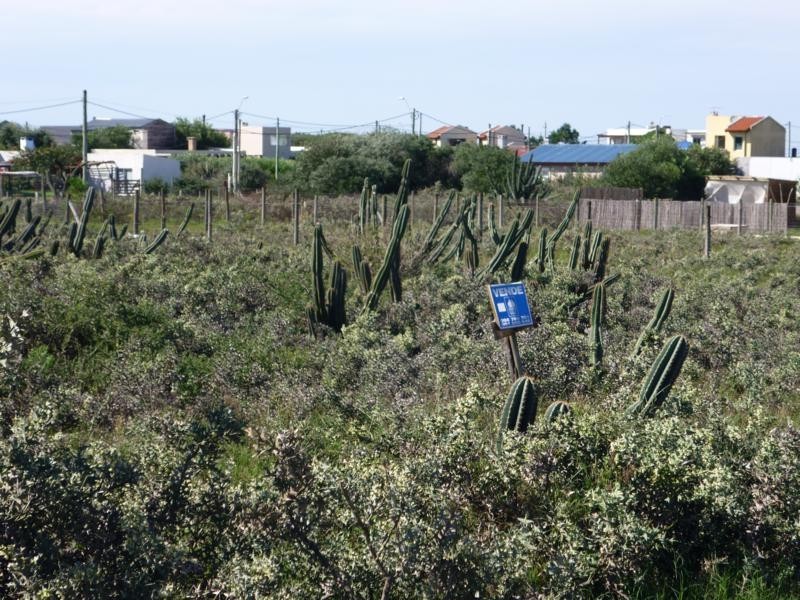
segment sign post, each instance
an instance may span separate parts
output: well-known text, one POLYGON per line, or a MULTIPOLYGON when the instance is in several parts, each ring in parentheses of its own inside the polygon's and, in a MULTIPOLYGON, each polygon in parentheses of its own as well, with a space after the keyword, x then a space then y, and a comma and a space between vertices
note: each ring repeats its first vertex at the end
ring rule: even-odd
POLYGON ((521 359, 515 334, 517 330, 533 327, 535 323, 528 301, 525 288, 522 282, 495 284, 487 286, 494 318, 492 326, 495 339, 503 340, 508 351, 509 368, 513 379, 519 378, 525 371, 521 359))

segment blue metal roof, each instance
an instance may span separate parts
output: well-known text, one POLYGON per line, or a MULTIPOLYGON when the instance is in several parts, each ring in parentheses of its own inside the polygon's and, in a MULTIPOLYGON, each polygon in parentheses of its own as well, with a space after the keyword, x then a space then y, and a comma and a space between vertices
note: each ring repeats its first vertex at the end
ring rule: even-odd
POLYGON ((522 156, 520 161, 527 162, 533 162, 537 164, 575 164, 579 165, 600 164, 607 164, 618 156, 632 151, 640 146, 633 144, 557 144, 553 145, 547 144, 538 147, 522 156))

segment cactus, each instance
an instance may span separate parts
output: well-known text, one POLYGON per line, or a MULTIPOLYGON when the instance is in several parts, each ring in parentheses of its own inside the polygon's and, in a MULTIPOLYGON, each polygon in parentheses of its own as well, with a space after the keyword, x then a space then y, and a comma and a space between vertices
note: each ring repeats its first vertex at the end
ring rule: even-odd
POLYGON ((368 293, 371 285, 372 279, 371 271, 368 263, 364 260, 359 246, 354 244, 352 251, 353 265, 354 271, 359 282, 361 288, 364 293, 368 293))
POLYGON ((664 291, 653 316, 641 333, 632 352, 631 357, 637 356, 641 350, 644 342, 648 335, 660 331, 666 319, 669 315, 674 297, 674 292, 670 287, 664 291))
POLYGON ((59 240, 53 240, 50 245, 49 250, 50 257, 51 256, 55 256, 57 255, 60 244, 59 240))
POLYGON ((591 244, 591 248, 588 257, 586 268, 587 271, 592 268, 596 261, 598 256, 599 250, 603 240, 603 232, 599 230, 594 233, 591 244))
POLYGON ((598 256, 595 272, 595 281, 602 281, 605 277, 610 245, 610 240, 606 238, 602 242, 598 256))
POLYGON ((601 336, 605 315, 606 303, 605 284, 599 283, 594 286, 590 333, 590 363, 595 370, 599 370, 602 366, 603 355, 602 334, 601 336))
POLYGON ((435 264, 442 256, 445 251, 449 246, 456 231, 458 231, 461 226, 460 219, 461 221, 461 216, 459 215, 443 237, 435 246, 426 259, 429 264, 435 264))
POLYGON ((499 452, 502 447, 502 439, 505 431, 513 430, 522 433, 526 432, 530 424, 534 423, 538 404, 538 400, 532 378, 524 376, 517 379, 513 385, 504 405, 501 415, 498 439, 497 444, 499 452))
POLYGON ((545 183, 540 168, 536 166, 531 162, 524 163, 515 155, 513 155, 511 164, 507 171, 502 186, 493 181, 494 190, 498 194, 503 194, 515 201, 519 201, 533 197, 535 195, 543 196, 547 191, 545 183))
POLYGON ((16 226, 16 220, 21 204, 21 199, 16 199, 6 211, 0 224, 0 242, 2 242, 2 238, 6 235, 14 231, 16 226))
POLYGON ((591 269, 590 252, 590 248, 592 232, 592 222, 587 220, 584 230, 580 263, 581 269, 585 271, 591 269))
POLYGON ((93 205, 95 192, 94 188, 90 187, 85 194, 83 206, 81 215, 74 238, 71 238, 71 242, 70 247, 76 257, 80 257, 86 233, 86 228, 93 205))
POLYGON ((653 363, 643 383, 638 400, 628 407, 627 414, 636 415, 648 416, 661 406, 668 396, 674 383, 679 375, 688 353, 688 344, 683 336, 677 335, 668 340, 653 363))
POLYGON ((554 401, 546 410, 544 414, 544 420, 549 423, 552 423, 561 417, 568 415, 571 411, 570 405, 566 402, 562 401, 554 401))
POLYGON ((147 247, 143 251, 144 254, 149 254, 155 251, 166 239, 170 231, 166 228, 161 230, 161 231, 147 247))
POLYGON ((493 243, 498 246, 502 243, 503 239, 500 235, 497 229, 495 217, 494 203, 489 203, 488 223, 490 232, 493 243))
POLYGON ((438 234, 451 207, 457 193, 454 190, 450 192, 444 206, 439 214, 434 216, 434 221, 427 235, 424 243, 419 255, 421 257, 429 254, 434 247, 438 234))
POLYGON ((345 304, 347 279, 345 271, 339 261, 335 261, 332 268, 330 286, 326 293, 324 284, 323 267, 323 241, 322 226, 318 224, 315 227, 312 251, 313 307, 308 309, 309 330, 315 333, 315 325, 323 322, 339 333, 346 322, 346 308, 345 304))
POLYGON ((581 248, 581 236, 577 235, 573 241, 572 248, 568 265, 570 270, 574 270, 578 267, 581 248))
POLYGON ((176 237, 178 237, 183 233, 187 226, 189 222, 193 212, 194 208, 194 203, 191 203, 187 210, 183 220, 176 233, 176 237))
POLYGON ((96 240, 92 252, 92 258, 97 259, 101 258, 105 245, 106 238, 104 235, 100 235, 96 240))
POLYGON ((538 254, 536 259, 536 263, 537 267, 539 273, 544 273, 545 269, 546 259, 547 228, 541 228, 538 246, 538 254))
POLYGON ((510 274, 512 281, 520 281, 525 276, 525 268, 527 261, 527 257, 529 246, 529 236, 526 236, 525 240, 519 244, 516 257, 512 265, 510 274))
POLYGON ((521 220, 519 216, 513 221, 508 231, 503 238, 494 255, 487 266, 483 270, 481 274, 489 273, 493 274, 503 267, 511 256, 517 246, 527 234, 533 221, 533 212, 528 209, 521 220))
POLYGON ((25 200, 25 223, 31 223, 33 219, 32 208, 32 200, 30 197, 25 200))
POLYGON ((362 189, 359 201, 359 234, 363 236, 369 219, 370 207, 370 196, 371 189, 369 179, 365 177, 362 187, 362 189))
POLYGON ((391 276, 393 283, 393 291, 396 299, 400 297, 401 289, 396 289, 395 285, 400 283, 399 268, 400 245, 408 224, 409 215, 408 206, 403 204, 400 208, 393 227, 392 236, 388 244, 382 265, 374 277, 370 291, 361 312, 371 311, 376 309, 380 298, 391 276))
POLYGON ((580 193, 576 192, 571 203, 568 208, 564 217, 559 225, 547 241, 548 246, 555 244, 563 234, 568 226, 570 221, 576 210, 580 197, 580 193))

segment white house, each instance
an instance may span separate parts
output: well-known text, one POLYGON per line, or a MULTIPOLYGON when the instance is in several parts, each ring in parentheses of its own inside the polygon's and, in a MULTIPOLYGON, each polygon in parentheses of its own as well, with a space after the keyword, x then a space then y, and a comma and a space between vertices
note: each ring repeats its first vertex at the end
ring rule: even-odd
POLYGON ((140 188, 144 182, 154 179, 160 179, 167 183, 171 184, 181 176, 180 162, 169 155, 160 153, 155 150, 129 149, 98 149, 88 154, 89 168, 89 176, 93 185, 99 185, 109 191, 113 190, 117 193, 126 194, 140 188))
POLYGON ((240 146, 242 153, 248 156, 265 157, 275 157, 277 148, 279 158, 288 158, 292 157, 291 146, 291 127, 280 127, 276 131, 276 127, 247 126, 243 125, 241 129, 241 141, 240 146))

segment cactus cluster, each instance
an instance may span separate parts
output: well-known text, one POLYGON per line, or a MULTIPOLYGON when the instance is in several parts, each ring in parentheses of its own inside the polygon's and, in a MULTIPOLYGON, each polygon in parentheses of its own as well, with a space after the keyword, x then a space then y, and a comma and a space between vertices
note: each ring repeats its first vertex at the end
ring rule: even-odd
POLYGON ((378 222, 378 210, 377 187, 373 185, 371 186, 368 178, 365 178, 363 183, 362 190, 359 201, 359 233, 363 235, 368 225, 376 225, 378 222))
POLYGON ((363 293, 368 293, 372 284, 372 276, 370 267, 366 260, 363 258, 360 247, 358 245, 354 245, 352 249, 353 268, 363 293))
POLYGON ((534 421, 538 405, 538 399, 532 379, 526 375, 517 379, 512 387, 504 405, 501 415, 498 439, 498 451, 501 447, 504 432, 511 430, 524 433, 534 421))
POLYGON ((539 167, 530 162, 523 163, 518 156, 513 155, 509 166, 502 181, 492 181, 495 193, 504 195, 514 201, 520 201, 536 197, 542 197, 547 194, 548 188, 539 167))
POLYGON ((326 292, 324 277, 323 238, 322 225, 316 224, 312 246, 312 274, 313 304, 307 311, 309 330, 316 335, 316 325, 320 323, 326 324, 338 333, 346 323, 346 309, 345 302, 347 282, 346 272, 339 261, 334 261, 332 269, 329 289, 326 292))
POLYGON ((599 283, 594 286, 593 295, 593 300, 591 316, 590 334, 589 338, 590 342, 590 363, 595 370, 599 370, 602 366, 604 351, 602 341, 602 330, 605 319, 606 305, 606 301, 605 284, 599 283))
POLYGON ((21 199, 16 199, 6 206, 0 214, 0 255, 12 254, 28 258, 35 258, 44 254, 44 249, 38 248, 41 243, 41 237, 51 218, 51 213, 47 214, 43 220, 40 214, 35 216, 30 214, 26 203, 25 216, 26 226, 17 234, 17 220, 22 204, 21 199))
POLYGON ((533 222, 534 212, 528 209, 521 218, 518 214, 506 233, 486 267, 478 275, 489 274, 494 274, 504 267, 513 254, 516 249, 518 244, 526 237, 533 222))

